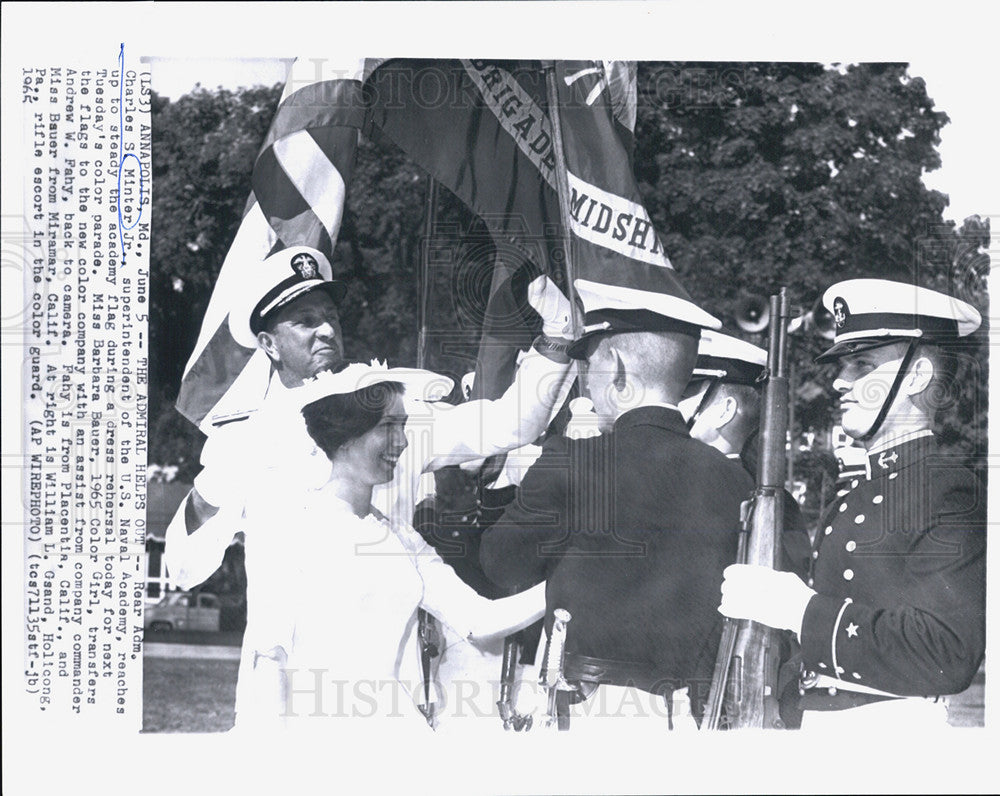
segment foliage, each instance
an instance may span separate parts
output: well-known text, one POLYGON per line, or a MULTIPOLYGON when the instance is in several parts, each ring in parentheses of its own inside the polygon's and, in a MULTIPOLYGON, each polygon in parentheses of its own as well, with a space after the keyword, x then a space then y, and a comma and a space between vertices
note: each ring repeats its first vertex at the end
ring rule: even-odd
MULTIPOLYGON (((933 107, 922 79, 908 75, 905 64, 864 64, 835 69, 808 63, 652 63, 640 65, 635 163, 645 203, 686 286, 697 300, 722 317, 731 317, 737 300, 748 293, 767 296, 783 285, 802 312, 811 308, 827 286, 846 277, 876 276, 954 290, 959 239, 953 225, 942 220, 948 197, 924 187, 920 175, 941 165, 936 149, 947 115, 933 107)), ((796 409, 800 428, 826 428, 829 424, 831 366, 815 366, 812 360, 828 343, 812 335, 799 335, 791 348, 800 384, 825 386, 801 391, 796 409)), ((984 449, 985 437, 963 432, 966 452, 984 449)), ((980 400, 980 422, 985 422, 985 402, 980 400)), ((985 382, 980 383, 980 399, 985 399, 985 382)))
POLYGON ((202 435, 173 409, 183 369, 194 344, 217 274, 238 227, 249 191, 249 174, 276 107, 281 87, 260 87, 236 91, 199 89, 172 102, 153 94, 153 238, 150 287, 151 296, 150 337, 150 462, 179 464, 178 478, 189 480, 197 471, 202 435))

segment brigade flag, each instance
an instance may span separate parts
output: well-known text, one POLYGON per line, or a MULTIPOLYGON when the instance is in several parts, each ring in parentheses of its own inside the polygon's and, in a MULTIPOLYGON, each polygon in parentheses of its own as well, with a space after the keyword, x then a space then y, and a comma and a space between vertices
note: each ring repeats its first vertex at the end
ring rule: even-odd
MULTIPOLYGON (((517 272, 509 263, 527 260, 564 286, 565 248, 556 183, 554 135, 542 61, 429 61, 389 59, 377 68, 365 84, 370 126, 391 140, 486 221, 506 269, 497 272, 480 349, 477 394, 493 398, 509 384, 515 353, 503 344, 516 335, 517 314, 510 311, 524 297, 512 297, 511 279, 517 272)), ((578 285, 588 288, 586 295, 623 296, 630 303, 644 306, 644 295, 676 297, 680 317, 711 325, 713 320, 694 306, 678 280, 642 202, 632 169, 631 150, 636 113, 635 64, 620 62, 558 61, 554 63, 568 184, 569 244, 578 285)))
POLYGON ((243 348, 232 338, 227 320, 232 300, 247 269, 257 267, 269 254, 292 245, 309 245, 331 257, 340 226, 360 129, 364 121, 362 85, 366 72, 379 62, 357 58, 332 60, 300 58, 292 64, 273 122, 256 161, 252 178, 252 190, 244 217, 223 264, 203 321, 196 345, 185 369, 177 402, 177 410, 207 433, 216 420, 255 409, 266 390, 271 366, 263 352, 243 348))

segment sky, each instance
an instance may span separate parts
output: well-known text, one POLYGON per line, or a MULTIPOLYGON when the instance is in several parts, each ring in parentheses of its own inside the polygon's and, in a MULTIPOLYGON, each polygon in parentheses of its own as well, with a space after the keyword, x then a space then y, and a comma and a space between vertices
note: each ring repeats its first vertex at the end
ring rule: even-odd
MULTIPOLYGON (((989 115, 994 111, 985 92, 986 87, 982 78, 975 78, 961 61, 942 50, 910 61, 910 75, 923 78, 937 109, 946 111, 951 121, 942 131, 938 150, 942 160, 941 168, 924 175, 925 186, 949 195, 950 204, 943 215, 958 223, 971 214, 1000 216, 1000 203, 995 176, 997 145, 992 139, 996 134, 989 115)), ((284 81, 286 59, 190 59, 150 58, 154 90, 173 99, 191 91, 198 82, 205 88, 269 85, 284 81)))

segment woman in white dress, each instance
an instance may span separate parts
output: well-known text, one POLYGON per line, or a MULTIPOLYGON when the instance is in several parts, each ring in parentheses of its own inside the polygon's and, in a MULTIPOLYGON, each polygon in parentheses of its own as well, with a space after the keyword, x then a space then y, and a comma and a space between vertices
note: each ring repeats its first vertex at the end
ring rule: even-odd
MULTIPOLYGON (((281 724, 302 730, 344 729, 346 719, 366 719, 365 729, 427 726, 414 701, 422 689, 415 630, 418 607, 422 607, 463 636, 478 639, 510 633, 539 619, 544 614, 544 584, 512 597, 493 601, 483 598, 458 578, 411 527, 388 522, 371 504, 373 488, 389 481, 406 445, 404 391, 417 392, 431 379, 440 382, 440 376, 424 371, 353 365, 337 374, 324 373, 290 394, 301 411, 309 434, 330 461, 324 482, 317 487, 314 479, 303 473, 272 474, 257 492, 257 506, 247 514, 282 531, 264 535, 283 576, 254 644, 259 653, 254 668, 255 712, 241 711, 240 726, 281 724)), ((490 684, 465 684, 465 694, 438 694, 438 702, 475 697, 475 709, 492 709, 495 701, 490 684)))

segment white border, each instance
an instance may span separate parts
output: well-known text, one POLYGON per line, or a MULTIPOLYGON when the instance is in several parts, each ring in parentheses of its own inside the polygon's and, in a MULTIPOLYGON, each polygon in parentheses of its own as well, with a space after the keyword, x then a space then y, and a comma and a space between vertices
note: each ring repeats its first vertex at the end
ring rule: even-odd
MULTIPOLYGON (((660 749, 580 751, 568 742, 545 751, 510 739, 494 751, 462 746, 381 746, 342 755, 339 750, 282 743, 259 750, 235 736, 113 736, 66 721, 57 732, 24 705, 20 672, 22 621, 18 448, 21 434, 19 405, 8 399, 3 409, 4 585, 3 614, 3 740, 5 793, 45 792, 201 792, 250 784, 254 793, 280 788, 281 793, 397 787, 417 792, 899 791, 996 790, 996 687, 988 688, 986 731, 951 731, 938 737, 853 737, 819 743, 800 734, 761 737, 667 738, 660 749), (262 758, 274 766, 269 772, 258 769, 262 758)), ((983 102, 996 108, 994 52, 998 13, 989 5, 959 0, 945 3, 844 0, 810 4, 787 2, 456 3, 372 4, 265 3, 3 4, 3 149, 5 164, 17 163, 18 66, 61 62, 105 52, 110 66, 122 40, 130 53, 154 56, 213 57, 291 56, 333 49, 340 42, 375 55, 606 57, 684 60, 797 60, 824 61, 945 59, 967 65, 966 77, 982 84, 983 102)), ((19 396, 19 355, 9 346, 3 356, 3 395, 19 396)), ((20 214, 19 176, 9 167, 3 171, 3 214, 20 214)), ((995 151, 984 153, 984 179, 996 180, 995 151)), ((989 544, 990 573, 996 573, 999 541, 989 544)), ((989 642, 996 640, 996 605, 991 605, 989 642)), ((999 423, 990 424, 991 450, 995 450, 999 423)), ((1000 201, 981 211, 1000 218, 1000 201)), ((997 528, 996 501, 990 519, 997 528)))

